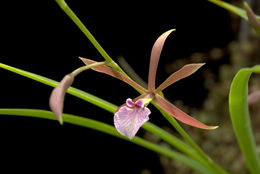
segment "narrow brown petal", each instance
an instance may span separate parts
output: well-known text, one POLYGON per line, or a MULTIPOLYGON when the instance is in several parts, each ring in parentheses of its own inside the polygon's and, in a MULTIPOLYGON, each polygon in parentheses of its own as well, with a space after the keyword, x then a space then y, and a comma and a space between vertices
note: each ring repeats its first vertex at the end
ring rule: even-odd
POLYGON ((61 81, 58 85, 52 92, 49 100, 49 104, 52 111, 56 116, 61 124, 63 124, 62 115, 64 103, 64 99, 66 91, 72 84, 74 80, 74 77, 70 75, 66 75, 61 81))
POLYGON ((156 75, 158 64, 160 57, 163 46, 165 41, 169 34, 173 31, 175 31, 175 29, 172 29, 162 34, 156 41, 153 46, 151 53, 149 69, 148 82, 148 90, 152 92, 155 90, 155 81, 156 75))
POLYGON ((244 4, 245 8, 248 18, 249 21, 251 25, 255 30, 259 38, 260 36, 260 22, 257 18, 253 11, 248 5, 246 2, 244 4))
POLYGON ((200 122, 182 111, 165 99, 160 96, 161 95, 156 94, 154 100, 155 103, 164 110, 173 116, 173 117, 182 122, 189 125, 203 129, 215 129, 219 126, 208 126, 200 122))
MULTIPOLYGON (((102 65, 94 68, 92 68, 92 69, 98 72, 103 73, 104 73, 111 76, 119 79, 130 85, 139 90, 143 92, 147 92, 148 91, 135 82, 128 77, 117 71, 116 71, 109 67, 105 65, 102 65)), ((89 59, 83 58, 80 57, 80 59, 87 65, 89 65, 95 63, 97 62, 89 59)))
POLYGON ((183 67, 179 70, 174 73, 161 84, 156 90, 157 93, 163 90, 164 89, 177 81, 178 81, 189 76, 195 72, 202 66, 206 63, 197 63, 195 64, 188 64, 183 67))

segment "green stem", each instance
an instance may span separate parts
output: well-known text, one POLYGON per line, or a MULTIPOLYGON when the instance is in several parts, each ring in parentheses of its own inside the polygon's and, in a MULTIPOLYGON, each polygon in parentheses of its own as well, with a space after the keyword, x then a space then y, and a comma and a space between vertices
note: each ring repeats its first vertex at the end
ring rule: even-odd
POLYGON ((142 126, 142 128, 156 135, 166 142, 168 143, 177 149, 192 157, 201 163, 209 168, 210 168, 210 166, 195 150, 185 143, 174 136, 155 125, 150 123, 149 121, 142 126))
POLYGON ((188 143, 200 154, 200 156, 207 160, 207 161, 212 162, 211 158, 207 156, 204 152, 194 141, 186 132, 180 125, 172 116, 168 114, 164 114, 164 116, 169 122, 177 131, 187 142, 188 143))
POLYGON ((102 47, 90 32, 81 21, 70 8, 64 0, 56 0, 56 1, 60 7, 70 18, 78 27, 85 35, 93 45, 103 57, 106 61, 108 66, 109 66, 112 68, 121 72, 123 72, 123 71, 113 60, 108 54, 102 47))
POLYGON ((176 130, 190 146, 198 153, 200 157, 201 157, 205 160, 206 160, 208 164, 218 172, 223 174, 227 174, 228 172, 223 169, 213 162, 211 158, 200 148, 186 132, 174 118, 169 114, 156 105, 155 106, 162 114, 168 121, 176 130))
MULTIPOLYGON (((114 127, 104 123, 86 118, 68 114, 63 114, 64 122, 93 129, 96 130, 115 136, 146 148, 159 154, 164 155, 172 159, 179 161, 195 170, 204 174, 214 174, 214 173, 198 162, 180 153, 150 142, 139 137, 134 137, 131 141, 127 138, 118 133, 116 129, 114 127)), ((56 119, 53 113, 49 111, 42 110, 24 109, 0 109, 0 115, 7 115, 24 116, 28 116, 46 119, 55 120, 57 120, 56 119)))

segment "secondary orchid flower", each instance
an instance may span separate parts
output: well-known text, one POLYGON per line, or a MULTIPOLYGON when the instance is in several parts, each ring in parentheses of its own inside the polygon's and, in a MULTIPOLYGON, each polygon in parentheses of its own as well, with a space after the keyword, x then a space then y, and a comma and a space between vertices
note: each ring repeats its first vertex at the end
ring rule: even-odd
MULTIPOLYGON (((203 129, 215 129, 219 126, 208 126, 200 122, 182 111, 168 101, 164 98, 159 95, 161 91, 170 85, 184 78, 189 76, 198 70, 205 63, 200 63, 188 64, 183 67, 179 70, 167 78, 159 87, 155 88, 156 73, 158 65, 161 52, 165 41, 168 36, 173 30, 169 30, 161 35, 156 41, 153 46, 151 53, 149 70, 148 81, 148 89, 144 88, 135 82, 127 76, 105 65, 103 65, 93 68, 92 69, 98 72, 104 73, 119 79, 123 81, 132 86, 143 93, 143 94, 132 100, 128 98, 125 104, 118 108, 114 115, 114 122, 115 126, 119 133, 126 136, 131 139, 133 138, 138 130, 149 118, 150 110, 146 106, 152 101, 175 118, 180 121, 186 124, 203 129)), ((97 62, 89 59, 81 58, 81 59, 86 65, 90 65, 97 62)))
POLYGON ((91 68, 105 64, 105 62, 96 62, 96 63, 89 65, 81 67, 75 70, 71 73, 66 75, 57 86, 57 87, 54 88, 49 99, 49 102, 50 108, 57 118, 61 125, 62 123, 63 125, 62 112, 63 112, 64 100, 67 89, 71 86, 76 76, 82 72, 91 68))

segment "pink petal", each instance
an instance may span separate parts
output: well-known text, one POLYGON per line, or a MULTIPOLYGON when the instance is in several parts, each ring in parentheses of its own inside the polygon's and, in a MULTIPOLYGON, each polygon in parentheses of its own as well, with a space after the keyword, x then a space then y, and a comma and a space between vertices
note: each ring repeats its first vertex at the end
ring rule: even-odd
POLYGON ((165 99, 160 96, 161 95, 156 94, 154 100, 155 103, 164 110, 173 116, 173 117, 182 122, 189 125, 203 129, 215 129, 219 126, 208 126, 202 123, 185 113, 169 102, 165 99))
POLYGON ((70 75, 66 75, 61 81, 58 85, 52 92, 49 100, 49 104, 52 111, 56 116, 61 124, 63 123, 62 116, 63 109, 64 103, 64 99, 66 91, 71 85, 73 83, 74 79, 74 77, 70 75))
POLYGON ((142 99, 138 99, 135 103, 132 99, 128 98, 126 101, 126 105, 129 107, 135 107, 133 106, 139 107, 143 107, 143 103, 142 99))
MULTIPOLYGON (((132 80, 130 78, 119 72, 114 70, 111 68, 105 65, 102 65, 94 68, 92 68, 92 69, 98 72, 104 73, 111 76, 119 79, 130 85, 139 90, 143 92, 147 92, 148 91, 141 86, 132 80)), ((80 58, 86 65, 89 65, 95 63, 97 62, 89 59, 84 58, 80 58)))
POLYGON ((156 93, 157 93, 163 90, 164 89, 177 81, 178 81, 189 76, 195 72, 202 66, 206 63, 196 63, 194 64, 188 64, 183 67, 179 70, 174 73, 168 78, 156 89, 156 93))
POLYGON ((133 99, 128 98, 126 101, 127 106, 130 107, 134 107, 135 104, 136 103, 131 100, 133 99))
POLYGON ((149 115, 151 112, 148 108, 144 107, 136 107, 130 108, 125 105, 124 105, 118 109, 114 116, 114 124, 119 133, 123 135, 129 137, 127 138, 132 139, 135 135, 139 129, 143 124, 149 120, 149 115))
POLYGON ((136 101, 136 106, 139 107, 143 107, 144 105, 142 99, 140 99, 136 101))
POLYGON ((154 44, 151 52, 150 63, 149 69, 148 84, 148 90, 150 91, 154 91, 155 89, 155 81, 157 68, 163 46, 165 41, 169 34, 173 31, 176 31, 173 29, 164 33, 158 38, 154 44))

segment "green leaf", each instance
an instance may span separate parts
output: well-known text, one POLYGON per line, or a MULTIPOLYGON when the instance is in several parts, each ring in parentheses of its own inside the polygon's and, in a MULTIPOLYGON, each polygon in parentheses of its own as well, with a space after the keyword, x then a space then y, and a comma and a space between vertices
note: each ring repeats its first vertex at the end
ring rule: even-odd
POLYGON ((251 26, 253 27, 256 32, 257 35, 260 39, 260 16, 255 15, 251 8, 250 8, 246 2, 244 3, 245 9, 246 10, 244 10, 240 8, 225 2, 218 0, 208 0, 211 2, 227 10, 236 14, 242 18, 250 22, 251 26))
MULTIPOLYGON (((195 170, 204 174, 212 174, 213 172, 208 169, 197 161, 184 155, 180 153, 150 142, 141 138, 136 136, 129 142, 131 142, 146 148, 162 155, 164 155, 177 161, 181 162, 186 165, 194 169, 195 170)), ((130 141, 126 137, 121 135, 117 131, 114 127, 104 123, 90 119, 77 116, 69 114, 63 114, 64 123, 65 122, 76 125, 85 127, 99 131, 108 134, 118 137, 125 140, 130 141)), ((55 120, 57 119, 52 112, 43 110, 23 109, 0 109, 0 115, 8 115, 23 116, 27 116, 48 119, 55 120)))
POLYGON ((253 135, 253 130, 252 132, 250 117, 248 103, 248 82, 250 77, 252 73, 260 73, 260 64, 252 68, 244 68, 239 71, 234 78, 232 82, 229 97, 229 101, 230 113, 233 126, 240 148, 246 160, 246 163, 251 173, 257 174, 260 173, 260 162, 255 142, 253 135))
POLYGON ((64 0, 56 0, 57 3, 60 7, 68 16, 77 26, 89 40, 98 51, 103 57, 106 61, 109 66, 118 71, 124 74, 123 70, 118 66, 108 54, 98 42, 95 38, 90 32, 76 15, 70 8, 64 0))
MULTIPOLYGON (((186 144, 177 138, 169 134, 165 131, 156 126, 151 123, 147 123, 143 125, 143 128, 157 135, 163 139, 167 141, 174 146, 179 149, 190 155, 193 154, 193 158, 194 157, 198 156, 194 151, 190 150, 190 147, 186 145, 186 144), (164 135, 169 135, 167 136, 162 136, 164 135)), ((85 92, 75 88, 71 87, 66 91, 69 93, 88 102, 92 103, 110 112, 114 113, 118 107, 118 106, 112 104, 104 100, 85 92)), ((18 74, 34 80, 53 87, 57 86, 59 82, 53 80, 39 75, 10 66, 0 63, 0 67, 2 68, 18 74)), ((56 118, 51 118, 54 119, 56 118)))
MULTIPOLYGON (((213 3, 227 10, 236 14, 242 18, 246 20, 248 20, 247 14, 246 11, 240 8, 228 3, 224 2, 220 0, 208 0, 208 1, 213 3)), ((259 20, 260 20, 260 16, 255 15, 257 16, 255 17, 259 20)))
POLYGON ((240 8, 225 2, 218 0, 208 0, 211 2, 227 10, 236 14, 242 18, 245 18, 243 19, 248 20, 247 15, 245 11, 246 10, 244 10, 240 8))
MULTIPOLYGON (((179 128, 186 136, 186 140, 188 136, 190 141, 189 143, 194 145, 190 146, 188 145, 179 139, 157 126, 149 122, 147 122, 141 127, 159 137, 170 144, 174 147, 188 155, 192 157, 205 166, 210 170, 216 170, 221 172, 219 173, 227 173, 222 169, 220 168, 216 165, 209 159, 207 159, 207 157, 200 149, 192 140, 184 130, 179 126, 179 128), (200 157, 203 153, 205 156, 200 157), (194 149, 193 149, 192 147, 194 147, 198 147, 194 149)), ((114 113, 118 107, 118 106, 112 104, 104 100, 85 92, 75 88, 71 87, 67 90, 68 93, 93 104, 98 106, 110 112, 114 113)), ((53 80, 39 75, 10 66, 0 63, 0 68, 2 68, 18 74, 34 80, 53 87, 57 86, 59 82, 53 80)), ((17 113, 12 115, 18 115, 23 113, 21 112, 15 112, 17 113)), ((53 115, 53 118, 48 117, 48 119, 56 119, 53 115)), ((176 120, 174 120, 176 125, 179 125, 176 120)), ((40 113, 39 111, 37 115, 40 113)), ((14 109, 12 112, 15 111, 14 109)))
MULTIPOLYGON (((68 93, 79 98, 84 100, 97 106, 108 111, 114 113, 117 108, 117 106, 106 101, 93 95, 78 89, 71 87, 69 89, 68 87, 67 93, 68 93)), ((17 74, 21 75, 39 82, 50 86, 55 87, 60 83, 56 81, 39 75, 26 71, 7 65, 0 63, 0 68, 2 68, 8 70, 17 74)))

